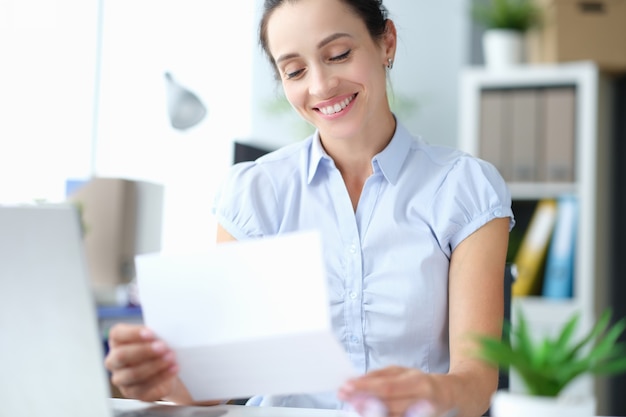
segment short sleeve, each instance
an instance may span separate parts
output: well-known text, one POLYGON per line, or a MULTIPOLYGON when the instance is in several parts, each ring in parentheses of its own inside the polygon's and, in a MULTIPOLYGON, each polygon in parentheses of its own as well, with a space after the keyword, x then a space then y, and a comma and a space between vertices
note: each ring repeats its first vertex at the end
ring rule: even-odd
POLYGON ((464 156, 458 159, 445 178, 436 194, 433 211, 434 221, 442 249, 451 254, 458 244, 471 234, 490 221, 496 218, 509 218, 509 231, 513 228, 515 221, 511 206, 511 199, 510 192, 505 181, 495 167, 486 161, 469 156, 464 156))
POLYGON ((229 233, 238 240, 260 237, 272 234, 277 227, 278 218, 277 207, 277 194, 269 176, 257 162, 243 162, 232 166, 225 179, 218 190, 214 200, 213 211, 219 224, 229 233))

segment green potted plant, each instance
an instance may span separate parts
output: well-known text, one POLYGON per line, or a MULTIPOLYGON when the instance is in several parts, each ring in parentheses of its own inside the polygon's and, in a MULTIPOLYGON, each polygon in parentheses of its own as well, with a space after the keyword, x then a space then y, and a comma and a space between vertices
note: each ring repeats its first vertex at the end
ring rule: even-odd
POLYGON ((626 345, 617 341, 626 327, 626 317, 610 327, 611 314, 610 310, 606 310, 588 333, 577 339, 575 336, 580 316, 576 313, 566 322, 555 337, 546 337, 537 340, 531 337, 531 331, 526 319, 519 309, 516 325, 505 321, 503 338, 478 337, 478 356, 483 360, 497 367, 504 372, 514 371, 520 378, 526 389, 526 394, 514 394, 503 390, 496 392, 492 401, 492 413, 493 417, 540 416, 556 416, 562 413, 570 417, 595 415, 595 398, 569 398, 563 395, 564 391, 574 381, 584 375, 606 375, 620 373, 626 371, 626 345))
POLYGON ((516 65, 523 62, 524 38, 524 33, 533 27, 538 25, 540 21, 540 10, 532 0, 484 0, 473 3, 471 13, 474 20, 485 29, 483 36, 483 50, 487 66, 498 69, 516 65))

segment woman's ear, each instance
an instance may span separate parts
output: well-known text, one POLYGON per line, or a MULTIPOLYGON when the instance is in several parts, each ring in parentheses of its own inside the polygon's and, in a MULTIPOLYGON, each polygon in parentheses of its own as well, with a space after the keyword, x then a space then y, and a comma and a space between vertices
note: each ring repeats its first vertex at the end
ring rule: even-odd
POLYGON ((394 23, 391 19, 387 19, 385 31, 382 38, 382 44, 384 55, 384 65, 387 65, 389 59, 394 60, 395 56, 397 41, 397 33, 396 28, 394 23))

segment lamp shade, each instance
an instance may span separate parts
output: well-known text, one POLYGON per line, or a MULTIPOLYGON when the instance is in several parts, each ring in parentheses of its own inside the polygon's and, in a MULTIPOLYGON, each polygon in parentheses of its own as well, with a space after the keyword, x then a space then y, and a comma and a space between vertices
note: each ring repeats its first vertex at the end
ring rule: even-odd
POLYGON ((165 73, 167 93, 167 107, 169 119, 172 127, 178 130, 186 130, 196 125, 203 120, 206 115, 207 111, 205 106, 195 94, 177 83, 169 72, 165 73))

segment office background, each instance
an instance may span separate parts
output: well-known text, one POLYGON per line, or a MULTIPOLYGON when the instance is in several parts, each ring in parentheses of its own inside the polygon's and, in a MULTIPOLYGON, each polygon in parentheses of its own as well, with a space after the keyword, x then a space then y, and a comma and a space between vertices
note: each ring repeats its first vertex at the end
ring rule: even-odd
MULTIPOLYGON (((256 26, 263 0, 101 0, 0 0, 0 203, 64 199, 66 179, 94 175, 142 179, 166 185, 163 231, 163 249, 174 249, 210 245, 214 238, 215 224, 210 210, 212 197, 232 159, 233 140, 249 140, 276 147, 299 139, 295 116, 267 111, 278 100, 280 88, 256 42, 256 26), (164 72, 168 72, 196 93, 208 107, 208 115, 198 126, 183 132, 173 129, 167 121, 164 72)), ((458 73, 462 67, 483 63, 478 29, 469 19, 470 0, 449 0, 441 3, 423 0, 385 0, 399 31, 399 47, 390 83, 397 97, 410 99, 415 108, 404 120, 410 130, 433 143, 456 145, 458 124, 458 73)), ((626 173, 626 76, 617 74, 615 81, 614 171, 615 203, 613 208, 616 240, 613 246, 613 305, 618 317, 626 316, 624 304, 626 268, 618 261, 626 250, 622 237, 626 234, 626 198, 623 194, 626 173)), ((616 414, 626 414, 625 399, 614 394, 616 414)), ((616 377, 615 392, 623 392, 626 380, 616 377)))
MULTIPOLYGON (((3 63, 0 70, 0 140, 4 149, 0 156, 0 201, 21 201, 36 198, 52 200, 63 198, 65 178, 83 178, 92 174, 133 178, 163 183, 167 190, 164 217, 163 243, 165 248, 203 245, 213 241, 214 224, 210 210, 211 197, 231 159, 233 139, 253 139, 274 147, 300 139, 303 135, 293 128, 298 119, 294 114, 271 114, 267 110, 281 90, 257 44, 256 23, 260 14, 262 0, 215 1, 193 0, 172 1, 70 0, 1 0, 0 5, 0 51, 3 63), (193 90, 208 107, 208 115, 201 124, 182 133, 170 127, 166 116, 164 71, 169 71, 181 84, 193 90)), ((455 145, 457 135, 457 70, 470 61, 467 34, 471 32, 467 1, 456 0, 440 5, 424 1, 390 0, 386 3, 399 29, 400 43, 391 83, 394 94, 412 100, 416 110, 404 119, 410 129, 434 143, 455 145)))

